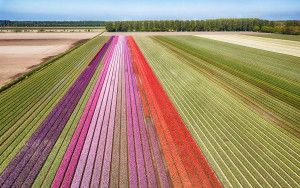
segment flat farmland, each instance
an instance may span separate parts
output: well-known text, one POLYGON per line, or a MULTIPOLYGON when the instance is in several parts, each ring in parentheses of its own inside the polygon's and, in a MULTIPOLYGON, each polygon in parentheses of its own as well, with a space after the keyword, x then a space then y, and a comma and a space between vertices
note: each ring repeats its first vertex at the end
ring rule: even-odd
POLYGON ((161 36, 145 37, 135 36, 136 41, 168 94, 171 98, 190 131, 225 187, 298 187, 300 179, 299 174, 299 148, 300 144, 299 135, 300 122, 299 99, 299 66, 300 58, 261 50, 193 36, 161 36), (286 93, 285 97, 280 92, 286 93), (296 99, 289 102, 292 98, 296 99))
MULTIPOLYGON (((300 57, 197 36, 196 33, 149 33, 120 33, 116 37, 110 33, 90 39, 19 82, 4 90, 0 94, 0 187, 167 187, 300 187, 300 63, 300 57)), ((28 45, 38 46, 43 40, 36 39, 28 45)), ((244 35, 254 42, 262 37, 244 35)), ((217 33, 229 37, 237 34, 231 33, 217 33)), ((15 46, 16 41, 6 41, 15 46)), ((57 42, 50 39, 48 45, 57 42)), ((205 35, 216 35, 216 33, 205 33, 205 35)))
POLYGON ((52 57, 62 53, 69 49, 81 41, 89 39, 97 35, 99 33, 1 33, 0 36, 0 86, 6 83, 12 79, 31 69, 41 63, 52 57))

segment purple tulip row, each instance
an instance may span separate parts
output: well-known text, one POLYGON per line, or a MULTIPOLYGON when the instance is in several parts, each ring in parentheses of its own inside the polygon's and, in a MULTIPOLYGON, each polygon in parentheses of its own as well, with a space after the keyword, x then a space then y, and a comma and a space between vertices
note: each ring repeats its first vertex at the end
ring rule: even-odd
POLYGON ((101 49, 90 63, 76 80, 67 92, 46 118, 35 132, 23 147, 16 157, 13 159, 0 176, 0 187, 17 187, 21 186, 26 187, 30 187, 34 181, 39 172, 66 124, 74 110, 82 95, 90 81, 103 57, 112 42, 113 38, 110 39, 101 49))
MULTIPOLYGON (((104 66, 102 71, 94 88, 85 108, 78 125, 68 147, 63 159, 57 172, 53 182, 52 187, 70 187, 82 150, 87 150, 86 145, 84 149, 85 142, 91 141, 91 139, 93 132, 90 132, 95 129, 95 115, 95 111, 99 113, 99 103, 98 101, 104 98, 104 89, 108 83, 108 79, 111 75, 111 71, 110 66, 112 57, 116 43, 117 43, 118 37, 114 37, 108 50, 105 59, 103 60, 104 66)), ((89 154, 86 151, 85 154, 89 154)))
MULTIPOLYGON (((76 147, 71 157, 69 154, 71 148, 69 147, 53 182, 52 187, 60 187, 58 186, 67 187, 90 187, 88 186, 97 187, 100 183, 100 181, 106 179, 104 178, 110 176, 104 175, 101 166, 111 165, 110 161, 104 158, 111 158, 110 152, 104 147, 111 145, 110 143, 111 139, 108 138, 108 134, 111 133, 114 128, 116 99, 118 78, 120 63, 119 59, 120 57, 120 47, 118 37, 115 37, 115 39, 112 43, 112 51, 109 51, 105 64, 105 77, 103 81, 103 87, 94 95, 97 95, 92 103, 96 106, 88 109, 93 115, 85 117, 84 114, 81 119, 85 118, 83 122, 83 129, 79 138, 73 136, 71 143, 74 143, 78 139, 76 147), (70 160, 68 164, 63 162, 70 160), (84 138, 84 140, 80 139, 80 138, 84 138)), ((91 96, 90 99, 95 97, 91 96)))
POLYGON ((169 188, 169 180, 154 128, 149 120, 146 124, 141 102, 141 98, 133 65, 132 54, 128 45, 127 38, 122 36, 115 37, 104 61, 104 68, 95 86, 75 131, 62 161, 55 176, 52 186, 53 188, 62 187, 150 187, 158 187, 162 185, 169 188))

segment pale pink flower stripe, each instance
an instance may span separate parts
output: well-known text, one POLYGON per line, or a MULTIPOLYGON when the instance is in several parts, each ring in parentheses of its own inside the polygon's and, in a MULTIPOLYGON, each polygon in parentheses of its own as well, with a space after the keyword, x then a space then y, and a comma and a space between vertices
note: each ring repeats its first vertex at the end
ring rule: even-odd
MULTIPOLYGON (((97 175, 96 177, 101 179, 100 184, 100 187, 109 187, 110 170, 111 166, 112 154, 112 150, 114 131, 115 121, 117 106, 117 99, 119 80, 119 76, 121 73, 120 67, 122 62, 121 57, 122 52, 123 54, 122 47, 122 41, 120 49, 119 54, 117 54, 118 68, 116 76, 114 77, 115 81, 111 108, 109 116, 109 120, 107 130, 106 141, 100 139, 100 143, 99 144, 100 146, 105 145, 105 151, 102 153, 99 152, 97 156, 100 155, 100 156, 104 155, 104 159, 100 161, 102 162, 103 161, 101 178, 97 175)), ((94 168, 94 172, 96 171, 100 171, 101 169, 102 168, 94 168)), ((124 40, 122 37, 120 41, 124 40)), ((98 163, 94 165, 97 167, 98 163)), ((101 136, 104 135, 105 134, 101 134, 101 136)))
MULTIPOLYGON (((117 55, 116 53, 119 51, 118 43, 115 49, 112 60, 111 65, 114 65, 113 73, 111 77, 112 77, 110 82, 108 85, 108 89, 103 99, 105 103, 101 105, 100 114, 97 121, 94 135, 86 164, 82 180, 81 187, 86 187, 90 185, 90 183, 92 187, 98 187, 100 179, 101 171, 101 164, 103 160, 103 149, 106 143, 105 138, 107 130, 109 114, 110 110, 112 107, 112 96, 115 88, 114 87, 116 79, 115 79, 118 71, 119 63, 116 61, 117 55)), ((114 110, 116 109, 111 109, 114 110)))
MULTIPOLYGON (((91 147, 94 135, 101 126, 96 127, 97 121, 103 119, 103 116, 106 104, 108 92, 111 80, 112 80, 113 76, 113 72, 115 68, 115 63, 111 62, 110 63, 109 70, 109 74, 106 76, 104 85, 106 86, 101 90, 101 93, 96 108, 92 119, 89 131, 84 144, 77 167, 75 173, 71 186, 74 187, 79 187, 82 183, 84 184, 88 182, 82 181, 82 176, 86 169, 85 168, 87 162, 89 162, 87 159, 91 148, 92 152, 97 149, 97 146, 93 147, 91 147)), ((115 41, 114 39, 114 46, 117 42, 118 38, 117 37, 115 41)), ((95 158, 91 158, 90 162, 94 162, 95 158)), ((91 166, 87 165, 87 168, 92 168, 91 166)), ((90 169, 90 174, 92 170, 93 169, 90 169)))
POLYGON ((153 123, 150 121, 148 121, 146 125, 149 133, 149 137, 152 147, 153 163, 155 163, 156 168, 157 172, 157 175, 160 180, 161 187, 166 188, 171 187, 169 182, 170 180, 167 174, 167 172, 163 159, 162 153, 160 149, 159 143, 155 129, 153 123))
POLYGON ((99 78, 95 86, 89 99, 79 123, 73 136, 66 152, 58 170, 55 177, 53 182, 52 187, 59 187, 64 179, 64 186, 70 185, 76 166, 78 161, 78 157, 81 152, 82 146, 84 142, 88 128, 89 128, 90 123, 93 113, 93 109, 95 109, 96 103, 100 93, 101 88, 103 87, 104 79, 106 76, 108 69, 110 60, 112 57, 112 52, 115 45, 112 43, 107 53, 108 53, 104 60, 104 67, 99 76, 99 78))
POLYGON ((126 76, 125 83, 126 96, 127 116, 127 133, 128 139, 127 137, 128 143, 128 152, 129 180, 129 186, 133 188, 138 187, 137 166, 136 161, 135 146, 133 128, 133 124, 132 109, 131 105, 130 86, 130 59, 129 61, 130 56, 126 53, 125 54, 125 78, 126 76))
POLYGON ((161 180, 160 181, 158 180, 162 187, 170 187, 169 180, 166 169, 164 163, 162 153, 161 154, 159 143, 154 126, 151 120, 147 121, 145 119, 143 112, 141 101, 141 95, 138 89, 137 81, 138 82, 136 75, 134 74, 136 73, 132 73, 133 77, 133 83, 136 102, 139 121, 140 133, 142 138, 142 142, 144 154, 145 163, 147 174, 148 186, 151 187, 158 187, 158 183, 156 179, 155 169, 156 167, 157 173, 157 178, 161 180))
POLYGON ((144 154, 144 158, 147 176, 148 184, 149 187, 157 187, 157 182, 155 177, 155 173, 152 159, 151 155, 150 148, 146 131, 146 125, 144 119, 140 95, 139 94, 136 78, 132 68, 131 67, 132 80, 133 82, 134 98, 136 102, 137 113, 138 119, 138 127, 134 128, 136 129, 136 134, 138 134, 141 138, 140 143, 142 143, 142 146, 144 154))
MULTIPOLYGON (((130 90, 130 98, 132 106, 131 105, 133 124, 133 135, 135 144, 135 155, 136 153, 135 159, 137 166, 138 179, 139 187, 143 187, 152 186, 156 187, 156 181, 151 156, 149 145, 146 134, 145 125, 142 112, 140 99, 138 94, 137 85, 134 74, 132 65, 131 58, 129 58, 128 65, 129 78, 130 90)), ((126 54, 130 54, 129 48, 127 46, 126 50, 126 54)), ((133 168, 129 170, 134 170, 133 168)))
MULTIPOLYGON (((51 187, 109 187, 111 182, 111 174, 116 175, 116 167, 112 173, 112 155, 114 147, 114 134, 119 132, 115 130, 117 113, 117 104, 124 100, 118 97, 122 91, 123 86, 125 90, 124 97, 125 97, 124 116, 126 113, 126 125, 122 124, 127 127, 127 142, 126 146, 119 143, 128 150, 127 155, 128 163, 124 164, 119 161, 119 165, 128 165, 128 176, 122 178, 126 181, 128 177, 128 185, 133 188, 138 187, 170 187, 168 174, 164 164, 163 157, 160 148, 155 129, 150 120, 146 121, 144 115, 141 98, 138 87, 138 81, 133 68, 132 55, 126 37, 121 36, 119 37, 114 37, 104 59, 104 67, 99 77, 86 106, 66 152, 51 187)), ((119 178, 123 175, 119 174, 119 178)))

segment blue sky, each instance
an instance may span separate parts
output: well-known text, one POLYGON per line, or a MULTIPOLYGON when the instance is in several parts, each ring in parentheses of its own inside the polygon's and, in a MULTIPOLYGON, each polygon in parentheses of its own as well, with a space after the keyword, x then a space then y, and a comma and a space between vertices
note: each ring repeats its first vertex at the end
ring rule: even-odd
POLYGON ((98 0, 0 0, 0 19, 19 20, 130 20, 153 19, 197 19, 222 18, 252 17, 276 20, 291 19, 300 19, 300 0, 217 0, 130 0, 108 0, 104 1, 98 0))

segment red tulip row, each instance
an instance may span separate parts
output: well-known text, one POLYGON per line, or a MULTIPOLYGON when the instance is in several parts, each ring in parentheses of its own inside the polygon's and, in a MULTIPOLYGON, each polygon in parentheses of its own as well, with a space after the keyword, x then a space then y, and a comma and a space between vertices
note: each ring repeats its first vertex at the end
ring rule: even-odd
POLYGON ((1 187, 20 186, 27 187, 31 185, 42 167, 94 73, 101 60, 104 65, 78 123, 65 153, 52 183, 52 187, 174 187, 194 187, 198 186, 211 187, 221 187, 220 183, 197 144, 192 137, 183 121, 132 37, 121 37, 112 37, 100 51, 45 120, 20 152, 0 176, 1 187))
POLYGON ((168 169, 170 173, 171 179, 175 187, 188 186, 196 187, 194 186, 215 187, 221 187, 221 184, 205 157, 191 135, 183 121, 166 93, 149 65, 132 37, 129 40, 130 47, 132 50, 134 67, 140 81, 140 92, 145 95, 143 104, 147 114, 151 115, 153 121, 159 138, 166 161, 168 169))

